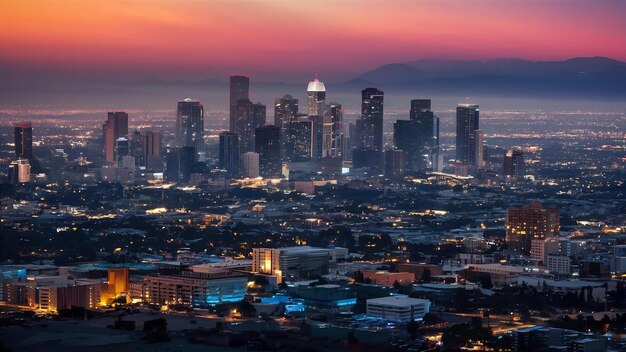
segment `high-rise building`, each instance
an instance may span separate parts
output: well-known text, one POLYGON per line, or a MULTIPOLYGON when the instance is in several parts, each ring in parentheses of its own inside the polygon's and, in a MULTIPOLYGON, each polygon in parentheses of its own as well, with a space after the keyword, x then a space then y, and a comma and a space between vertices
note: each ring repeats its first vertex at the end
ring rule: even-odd
POLYGON ((271 125, 257 128, 255 134, 255 147, 256 151, 259 155, 259 171, 261 176, 266 177, 280 177, 282 174, 282 164, 280 142, 280 127, 271 125))
POLYGON ((165 179, 171 182, 188 182, 190 179, 194 169, 196 154, 194 147, 182 147, 169 150, 166 156, 166 162, 165 179))
POLYGON ((162 171, 163 167, 163 159, 161 155, 161 131, 143 131, 141 134, 142 143, 142 147, 145 164, 144 165, 148 171, 153 171, 155 172, 162 171))
POLYGON ((176 124, 178 145, 181 147, 190 147, 194 148, 196 153, 204 152, 204 115, 203 106, 196 100, 187 98, 178 102, 177 113, 177 119, 176 124))
POLYGON ((49 179, 52 181, 58 182, 63 180, 63 175, 68 158, 68 154, 62 149, 56 149, 51 152, 50 162, 50 166, 49 179))
POLYGON ((307 92, 307 102, 308 104, 307 111, 308 116, 321 115, 325 114, 326 105, 325 101, 326 97, 326 92, 324 83, 315 78, 314 80, 308 83, 307 92))
POLYGON ((313 156, 314 124, 312 120, 298 120, 291 123, 291 134, 292 146, 289 151, 290 161, 310 161, 313 156))
POLYGON ((231 120, 231 125, 230 132, 238 134, 240 142, 240 152, 242 153, 255 150, 255 132, 256 128, 264 126, 266 121, 266 107, 260 103, 253 104, 249 99, 239 99, 235 105, 235 119, 231 120))
POLYGON ((32 148, 32 126, 31 122, 23 122, 15 125, 14 135, 15 139, 15 153, 17 158, 33 159, 32 148))
POLYGON ((103 125, 103 129, 104 151, 105 161, 109 163, 115 163, 118 159, 115 154, 116 141, 122 137, 127 137, 128 133, 128 114, 124 112, 108 112, 107 120, 103 125))
POLYGON ((230 132, 235 133, 239 133, 236 129, 237 124, 235 120, 237 119, 236 110, 235 106, 239 100, 249 100, 249 95, 250 81, 249 77, 243 76, 230 76, 230 90, 229 103, 230 111, 229 120, 230 124, 229 128, 230 132))
POLYGON ((356 147, 362 155, 367 154, 367 160, 365 160, 365 165, 371 167, 381 167, 383 164, 382 156, 383 150, 383 120, 384 92, 372 87, 362 90, 361 111, 361 115, 356 124, 357 133, 356 147))
POLYGON ((130 144, 128 138, 124 137, 119 137, 115 142, 115 148, 116 162, 120 164, 122 157, 131 155, 130 154, 130 144))
POLYGON ((482 155, 482 144, 479 144, 478 138, 482 139, 480 134, 475 131, 480 130, 479 123, 479 106, 472 104, 461 104, 457 106, 456 113, 456 160, 457 162, 473 166, 480 167, 482 160, 476 160, 476 158, 479 154, 482 155))
POLYGON ((298 99, 293 98, 291 95, 286 95, 281 98, 277 98, 275 101, 274 125, 281 127, 281 136, 282 140, 281 143, 282 153, 286 160, 290 160, 292 152, 290 152, 293 147, 293 143, 291 129, 291 124, 297 119, 298 113, 298 99))
POLYGON ((255 178, 260 176, 259 167, 259 154, 254 152, 247 152, 242 155, 242 176, 248 178, 255 178))
POLYGON ((141 131, 136 130, 129 134, 129 155, 133 157, 136 163, 135 167, 141 167, 145 166, 145 155, 143 145, 143 141, 141 131))
POLYGON ((397 149, 391 149, 384 152, 385 165, 384 172, 385 176, 391 178, 401 178, 405 176, 406 170, 406 155, 405 151, 397 149))
POLYGON ((239 139, 239 135, 229 132, 222 132, 219 136, 219 168, 226 170, 228 177, 234 177, 239 174, 240 160, 239 139))
POLYGON ((364 120, 364 130, 361 131, 362 142, 364 147, 370 147, 380 152, 383 152, 383 118, 384 96, 384 92, 372 87, 362 90, 361 111, 361 120, 364 120))
POLYGON ((507 209, 506 218, 506 241, 513 250, 527 255, 531 254, 532 240, 542 240, 554 238, 558 238, 560 229, 560 211, 556 208, 543 208, 541 203, 537 202, 533 202, 518 208, 511 208, 507 209))
POLYGON ((328 106, 328 111, 330 115, 331 119, 332 127, 330 157, 336 157, 341 158, 343 155, 344 129, 343 128, 343 112, 342 105, 338 103, 330 103, 328 106))
POLYGON ((439 148, 439 118, 435 116, 430 110, 431 102, 429 99, 415 99, 411 101, 410 120, 397 120, 394 124, 394 143, 395 147, 406 152, 407 160, 407 170, 411 172, 423 171, 428 169, 435 170, 439 170, 438 160, 439 148))
POLYGON ((19 158, 19 159, 12 161, 8 169, 8 180, 10 184, 28 183, 30 180, 31 168, 29 160, 24 158, 19 158))
POLYGON ((523 152, 519 150, 509 149, 505 154, 504 159, 503 172, 505 176, 520 178, 524 176, 525 172, 525 167, 524 156, 523 152))
POLYGON ((319 159, 331 157, 332 135, 332 118, 330 114, 323 115, 318 115, 308 116, 308 120, 313 121, 312 129, 313 133, 312 146, 312 154, 314 159, 319 160, 319 159))

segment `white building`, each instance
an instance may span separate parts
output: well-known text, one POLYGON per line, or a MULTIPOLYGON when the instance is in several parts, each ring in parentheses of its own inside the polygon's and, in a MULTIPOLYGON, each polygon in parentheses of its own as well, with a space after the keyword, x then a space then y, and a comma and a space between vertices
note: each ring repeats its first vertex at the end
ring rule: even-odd
POLYGON ((22 183, 26 183, 30 182, 30 178, 31 168, 29 160, 21 158, 10 163, 8 171, 9 183, 14 184, 22 183))
POLYGON ((252 178, 259 177, 260 173, 259 172, 259 154, 254 152, 245 152, 242 157, 242 173, 243 177, 252 178))
POLYGON ((571 260, 569 257, 560 255, 547 255, 547 261, 546 266, 550 272, 555 272, 563 275, 571 273, 571 260))
POLYGON ((279 283, 282 282, 282 278, 288 276, 294 276, 305 277, 311 275, 322 275, 328 273, 330 264, 345 256, 345 248, 332 249, 326 248, 318 248, 307 246, 295 246, 297 247, 275 248, 253 248, 253 254, 252 271, 256 273, 272 275, 276 276, 279 283))
POLYGON ((404 322, 412 320, 419 320, 423 318, 425 314, 429 312, 430 306, 430 300, 412 298, 402 295, 401 295, 370 299, 366 300, 366 314, 372 317, 381 318, 387 320, 400 321, 404 322))

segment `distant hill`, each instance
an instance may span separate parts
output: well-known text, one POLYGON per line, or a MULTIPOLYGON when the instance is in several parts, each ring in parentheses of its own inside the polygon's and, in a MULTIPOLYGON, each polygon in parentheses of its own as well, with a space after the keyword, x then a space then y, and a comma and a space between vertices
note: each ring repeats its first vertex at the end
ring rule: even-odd
POLYGON ((591 57, 587 58, 574 58, 563 61, 532 61, 521 59, 499 59, 482 62, 478 61, 452 61, 420 60, 403 63, 385 65, 365 73, 355 79, 343 84, 350 87, 356 81, 365 81, 384 89, 413 89, 432 91, 436 93, 457 93, 461 92, 503 95, 522 95, 541 96, 586 95, 591 98, 602 97, 622 97, 626 100, 626 63, 604 57, 591 57))

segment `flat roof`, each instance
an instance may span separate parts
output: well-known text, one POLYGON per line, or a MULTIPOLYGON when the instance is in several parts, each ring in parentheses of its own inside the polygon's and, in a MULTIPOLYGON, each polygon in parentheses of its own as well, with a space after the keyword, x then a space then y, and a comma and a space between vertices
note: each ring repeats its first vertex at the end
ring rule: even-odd
POLYGON ((387 296, 389 297, 376 298, 366 300, 367 304, 371 303, 392 306, 403 307, 411 305, 422 304, 429 304, 430 300, 413 298, 406 296, 387 296))

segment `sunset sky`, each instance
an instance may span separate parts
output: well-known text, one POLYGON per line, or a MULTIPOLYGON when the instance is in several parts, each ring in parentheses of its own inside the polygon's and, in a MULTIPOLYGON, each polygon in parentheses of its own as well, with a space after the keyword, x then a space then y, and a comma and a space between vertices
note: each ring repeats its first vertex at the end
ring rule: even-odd
POLYGON ((1 0, 0 5, 0 73, 14 78, 22 74, 65 74, 77 77, 120 79, 137 78, 190 79, 223 78, 232 73, 243 73, 265 80, 299 80, 317 71, 321 76, 346 79, 383 64, 422 59, 485 59, 515 57, 537 60, 564 59, 579 56, 606 56, 626 61, 626 1, 592 0, 342 0, 144 0, 126 1, 104 0, 1 0))

